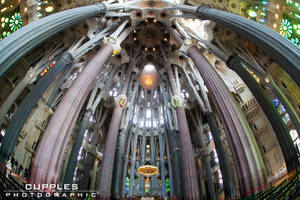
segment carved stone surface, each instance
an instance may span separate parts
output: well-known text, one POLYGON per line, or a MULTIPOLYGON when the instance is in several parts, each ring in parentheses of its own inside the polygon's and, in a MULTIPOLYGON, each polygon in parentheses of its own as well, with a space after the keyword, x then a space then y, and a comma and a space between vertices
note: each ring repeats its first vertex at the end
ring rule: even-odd
POLYGON ((241 36, 248 40, 260 48, 282 67, 293 79, 297 84, 300 87, 300 49, 295 45, 288 40, 289 39, 284 38, 279 34, 265 26, 247 18, 227 12, 215 9, 202 6, 199 6, 196 13, 197 16, 202 19, 207 19, 215 22, 235 32, 241 36))

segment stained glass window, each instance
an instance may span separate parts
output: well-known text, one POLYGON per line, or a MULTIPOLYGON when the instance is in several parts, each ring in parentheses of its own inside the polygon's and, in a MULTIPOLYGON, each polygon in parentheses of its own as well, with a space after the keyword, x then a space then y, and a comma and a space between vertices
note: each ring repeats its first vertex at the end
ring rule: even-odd
POLYGON ((246 10, 246 16, 247 16, 251 19, 257 21, 257 22, 262 24, 266 23, 266 10, 268 6, 269 2, 269 0, 259 0, 257 1, 252 3, 246 10))
POLYGON ((170 182, 169 178, 166 178, 166 192, 170 192, 170 182))
POLYGON ((21 15, 20 13, 16 13, 12 16, 11 17, 10 21, 9 26, 13 32, 14 31, 15 31, 21 28, 22 26, 22 20, 21 15))
POLYGON ((126 177, 125 187, 125 191, 128 192, 129 192, 130 181, 129 177, 126 177))
POLYGON ((299 47, 300 47, 300 21, 299 23, 300 15, 300 3, 296 1, 292 0, 286 0, 286 4, 285 5, 286 9, 284 9, 284 12, 282 17, 281 24, 279 30, 281 35, 286 38, 288 39, 294 44, 299 47))
POLYGON ((17 8, 10 8, 4 9, 6 10, 1 9, 0 18, 0 40, 2 40, 7 37, 11 35, 10 34, 16 31, 22 27, 22 15, 21 17, 19 6, 15 7, 17 8))
POLYGON ((288 38, 292 35, 293 31, 293 29, 291 23, 288 19, 282 19, 280 29, 280 34, 285 37, 288 38))
POLYGON ((273 101, 273 103, 276 109, 277 108, 279 107, 279 101, 276 97, 273 101))

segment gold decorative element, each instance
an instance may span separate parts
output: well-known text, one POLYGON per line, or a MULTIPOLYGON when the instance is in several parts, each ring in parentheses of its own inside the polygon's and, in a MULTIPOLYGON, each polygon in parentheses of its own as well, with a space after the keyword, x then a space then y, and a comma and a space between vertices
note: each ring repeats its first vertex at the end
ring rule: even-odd
POLYGON ((140 166, 138 169, 138 173, 147 177, 150 177, 154 175, 158 174, 158 168, 155 166, 147 165, 143 165, 145 166, 140 166))

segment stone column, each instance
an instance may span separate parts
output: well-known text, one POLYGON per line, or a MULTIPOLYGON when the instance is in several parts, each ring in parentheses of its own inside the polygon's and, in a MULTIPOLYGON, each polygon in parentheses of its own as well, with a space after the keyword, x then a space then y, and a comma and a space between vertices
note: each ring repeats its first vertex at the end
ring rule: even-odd
MULTIPOLYGON (((197 199, 200 197, 197 176, 197 171, 194 158, 192 144, 190 136, 189 129, 185 112, 184 107, 180 102, 177 108, 176 106, 176 110, 178 121, 178 125, 180 136, 181 143, 182 147, 182 154, 184 178, 185 191, 184 198, 187 199, 197 199)), ((175 96, 175 98, 177 98, 177 101, 181 101, 178 98, 180 98, 180 92, 177 87, 176 84, 173 72, 172 71, 170 63, 169 64, 166 59, 165 61, 167 62, 165 65, 167 68, 170 83, 173 95, 172 102, 175 96)))
POLYGON ((100 160, 98 157, 96 157, 94 163, 93 167, 90 173, 91 180, 90 183, 90 190, 95 190, 96 180, 96 178, 98 170, 97 170, 100 160))
POLYGON ((169 139, 166 135, 167 133, 167 129, 165 124, 164 136, 165 140, 166 151, 167 155, 168 169, 168 171, 170 187, 170 197, 172 197, 173 196, 175 192, 174 190, 173 173, 173 169, 171 161, 170 144, 169 139))
MULTIPOLYGON (((154 111, 153 104, 154 106, 153 98, 154 94, 153 90, 151 90, 150 101, 150 108, 151 114, 150 125, 151 123, 150 132, 150 151, 151 165, 154 166, 155 166, 155 152, 156 150, 154 140, 154 111)), ((151 197, 155 195, 154 194, 156 186, 157 179, 156 176, 151 176, 150 189, 150 195, 151 197)))
MULTIPOLYGON (((159 96, 161 95, 157 94, 157 116, 158 124, 157 128, 158 132, 159 152, 160 162, 160 173, 162 185, 162 194, 163 198, 165 198, 167 197, 166 188, 165 170, 165 160, 164 156, 165 150, 163 147, 165 147, 163 137, 163 133, 162 128, 160 122, 160 117, 162 114, 160 109, 160 105, 159 96)), ((157 92, 158 93, 158 89, 157 92)))
POLYGON ((70 53, 64 54, 62 59, 61 59, 41 78, 22 102, 16 112, 8 127, 4 138, 3 139, 1 148, 0 153, 0 161, 2 161, 10 156, 14 149, 18 139, 20 133, 23 126, 31 112, 40 98, 46 90, 50 84, 64 68, 70 64, 74 60, 70 53))
POLYGON ((64 177, 64 184, 72 184, 73 182, 73 178, 77 162, 78 153, 82 144, 82 143, 84 136, 86 130, 91 116, 92 116, 92 112, 93 111, 89 110, 84 115, 82 120, 80 124, 80 127, 76 136, 75 141, 72 148, 68 162, 66 170, 66 173, 64 177))
MULTIPOLYGON (((102 97, 105 93, 106 89, 110 87, 112 82, 115 75, 115 68, 106 79, 106 81, 100 74, 95 84, 89 100, 84 114, 80 124, 79 129, 75 138, 75 141, 72 147, 72 148, 68 161, 67 167, 65 172, 66 172, 63 183, 68 184, 72 184, 73 182, 73 178, 75 170, 77 164, 77 160, 78 154, 84 138, 84 135, 88 127, 89 121, 91 116, 95 114, 95 110, 100 102, 102 97), (105 86, 103 87, 98 95, 94 94, 98 91, 99 88, 100 80, 105 80, 105 86)), ((103 123, 107 116, 107 112, 101 115, 102 118, 98 125, 101 127, 103 123)), ((93 139, 92 140, 93 142, 97 141, 98 137, 93 135, 93 139)))
POLYGON ((243 64, 244 63, 240 57, 234 55, 229 58, 227 62, 227 66, 236 72, 242 79, 255 97, 258 102, 269 120, 272 126, 281 148, 286 164, 288 173, 297 167, 299 163, 297 153, 296 151, 288 129, 282 119, 279 113, 274 106, 269 96, 265 93, 263 89, 256 80, 252 77, 243 64))
POLYGON ((168 107, 167 108, 168 103, 165 94, 169 94, 163 88, 162 83, 160 83, 159 86, 160 90, 160 94, 163 99, 164 104, 163 109, 164 110, 163 115, 165 123, 167 123, 167 131, 166 129, 167 135, 166 139, 168 143, 170 140, 171 151, 173 152, 169 152, 169 154, 172 158, 172 162, 174 167, 173 173, 174 171, 173 185, 174 191, 170 193, 180 199, 184 198, 183 197, 184 185, 182 175, 182 170, 181 163, 182 165, 181 158, 181 149, 180 142, 178 136, 178 134, 172 125, 172 121, 175 119, 172 119, 170 111, 168 107))
MULTIPOLYGON (((129 131, 127 141, 126 153, 123 168, 122 178, 121 197, 124 198, 125 196, 125 187, 127 174, 127 170, 129 161, 129 155, 131 143, 132 135, 133 135, 132 130, 134 129, 130 128, 129 131)), ((132 127, 131 125, 130 127, 132 127)))
MULTIPOLYGON (((113 170, 114 163, 115 151, 119 130, 122 114, 123 108, 117 103, 114 108, 105 143, 103 157, 100 169, 99 180, 98 188, 99 194, 100 199, 108 199, 110 198, 111 186, 113 170)), ((122 95, 126 94, 127 89, 130 81, 130 77, 132 72, 132 67, 136 64, 132 63, 131 64, 131 65, 127 71, 125 80, 120 96, 119 94, 120 99, 122 95)))
MULTIPOLYGON (((0 111, 0 128, 2 124, 2 123, 4 120, 5 116, 11 107, 15 102, 15 101, 27 86, 35 81, 38 75, 37 72, 39 71, 36 69, 32 69, 28 70, 24 77, 18 84, 14 89, 9 95, 1 106, 0 111)), ((55 60, 51 60, 42 64, 44 64, 44 66, 48 66, 55 60)), ((58 59, 59 58, 56 58, 56 62, 58 59)))
POLYGON ((257 164, 261 161, 257 161, 254 154, 253 154, 251 145, 248 139, 248 135, 252 134, 249 127, 244 124, 243 117, 239 112, 237 107, 234 102, 235 101, 229 92, 227 88, 217 73, 210 64, 196 48, 197 47, 189 47, 188 52, 194 62, 202 77, 209 91, 213 101, 219 114, 226 131, 227 137, 231 146, 231 150, 233 154, 237 167, 241 188, 241 194, 244 195, 253 191, 257 181, 257 185, 260 185, 259 177, 261 177, 261 173, 258 168, 257 164), (256 176, 259 178, 255 180, 256 176))
MULTIPOLYGON (((146 145, 146 113, 146 109, 143 109, 143 129, 142 136, 141 153, 141 166, 144 166, 145 164, 145 159, 146 153, 145 155, 146 145)), ((140 175, 140 190, 143 195, 145 194, 145 180, 144 182, 145 177, 142 175, 140 175)), ((146 108, 147 106, 148 97, 147 96, 147 90, 144 89, 144 98, 143 107, 146 108)))
MULTIPOLYGON (((284 38, 279 34, 265 26, 247 18, 224 11, 219 10, 203 6, 199 6, 196 11, 196 15, 201 19, 205 19, 213 21, 235 32, 242 37, 251 42, 261 49, 267 54, 285 70, 293 79, 297 84, 300 88, 300 49, 289 41, 288 39, 284 38)), ((193 9, 190 11, 195 12, 193 9)))
POLYGON ((97 52, 95 56, 84 69, 67 92, 60 103, 51 119, 38 147, 32 168, 31 181, 37 184, 43 184, 58 183, 58 181, 60 174, 64 152, 79 113, 98 74, 102 67, 108 60, 113 52, 113 46, 104 43, 104 46, 97 52))
MULTIPOLYGON (((219 131, 212 111, 211 110, 207 97, 205 97, 206 93, 201 91, 202 95, 203 96, 204 96, 205 101, 201 103, 201 99, 185 68, 182 68, 186 78, 187 79, 190 86, 191 87, 201 109, 201 104, 206 105, 205 108, 202 108, 203 112, 205 109, 205 117, 208 122, 213 138, 220 162, 220 166, 223 177, 224 183, 224 189, 225 197, 228 198, 233 198, 234 194, 234 183, 232 177, 228 160, 225 153, 224 148, 222 144, 219 131)), ((209 184, 207 185, 211 188, 213 188, 213 192, 215 192, 211 175, 208 179, 209 184)), ((205 168, 211 167, 208 158, 208 161, 204 161, 204 164, 205 168)), ((202 147, 204 145, 202 133, 199 133, 200 137, 201 145, 202 147)), ((216 198, 214 194, 211 198, 216 198)), ((207 171, 211 171, 209 168, 207 171)), ((208 173, 209 175, 212 173, 208 173)), ((193 69, 192 65, 191 68, 193 69)), ((197 127, 196 123, 195 124, 197 127)), ((205 155, 208 156, 210 155, 205 155)))
POLYGON ((102 14, 103 15, 107 8, 104 4, 100 3, 99 4, 76 8, 56 13, 35 21, 23 27, 18 31, 12 34, 4 40, 0 42, 1 43, 0 48, 0 78, 9 70, 12 65, 29 52, 43 42, 55 34, 75 24, 85 20, 89 18, 98 16, 102 14))
POLYGON ((209 111, 205 112, 205 117, 208 122, 213 138, 220 163, 220 169, 222 173, 222 178, 224 181, 224 190, 225 198, 228 199, 234 198, 235 193, 234 188, 234 183, 233 176, 232 172, 230 168, 230 164, 225 152, 220 136, 220 133, 214 116, 213 112, 209 111))
POLYGON ((276 96, 283 105, 285 109, 286 109, 292 121, 294 126, 298 133, 299 138, 300 136, 300 117, 297 113, 295 109, 291 104, 290 102, 280 89, 276 84, 270 76, 269 79, 269 83, 267 83, 267 86, 270 87, 275 96, 276 96))
POLYGON ((131 93, 131 99, 129 105, 129 107, 126 113, 125 120, 125 124, 119 134, 117 144, 115 156, 114 170, 114 174, 113 179, 114 179, 113 184, 113 198, 119 198, 120 190, 121 186, 120 188, 121 174, 123 165, 122 158, 125 146, 127 134, 131 134, 130 131, 132 124, 133 123, 129 124, 131 122, 132 122, 134 114, 133 113, 136 106, 135 102, 137 98, 138 95, 137 95, 139 84, 138 82, 134 87, 134 89, 131 93))

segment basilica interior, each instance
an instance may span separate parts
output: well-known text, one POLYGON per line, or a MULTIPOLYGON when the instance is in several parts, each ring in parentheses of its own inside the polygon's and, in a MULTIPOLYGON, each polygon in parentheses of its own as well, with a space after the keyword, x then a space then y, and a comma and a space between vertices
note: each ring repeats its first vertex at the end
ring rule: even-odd
MULTIPOLYGON (((41 185, 79 185, 74 192, 82 191, 97 194, 89 199, 196 199, 206 200, 229 199, 300 199, 300 137, 300 3, 294 0, 109 0, 0 0, 0 165, 0 199, 8 197, 7 191, 23 191, 26 184, 41 185)), ((67 199, 83 199, 85 198, 68 196, 67 199)), ((46 192, 39 188, 33 192, 46 192)), ((34 195, 25 199, 38 199, 34 195)), ((12 199, 25 196, 8 196, 12 199)), ((55 187, 51 192, 59 191, 55 187)))

